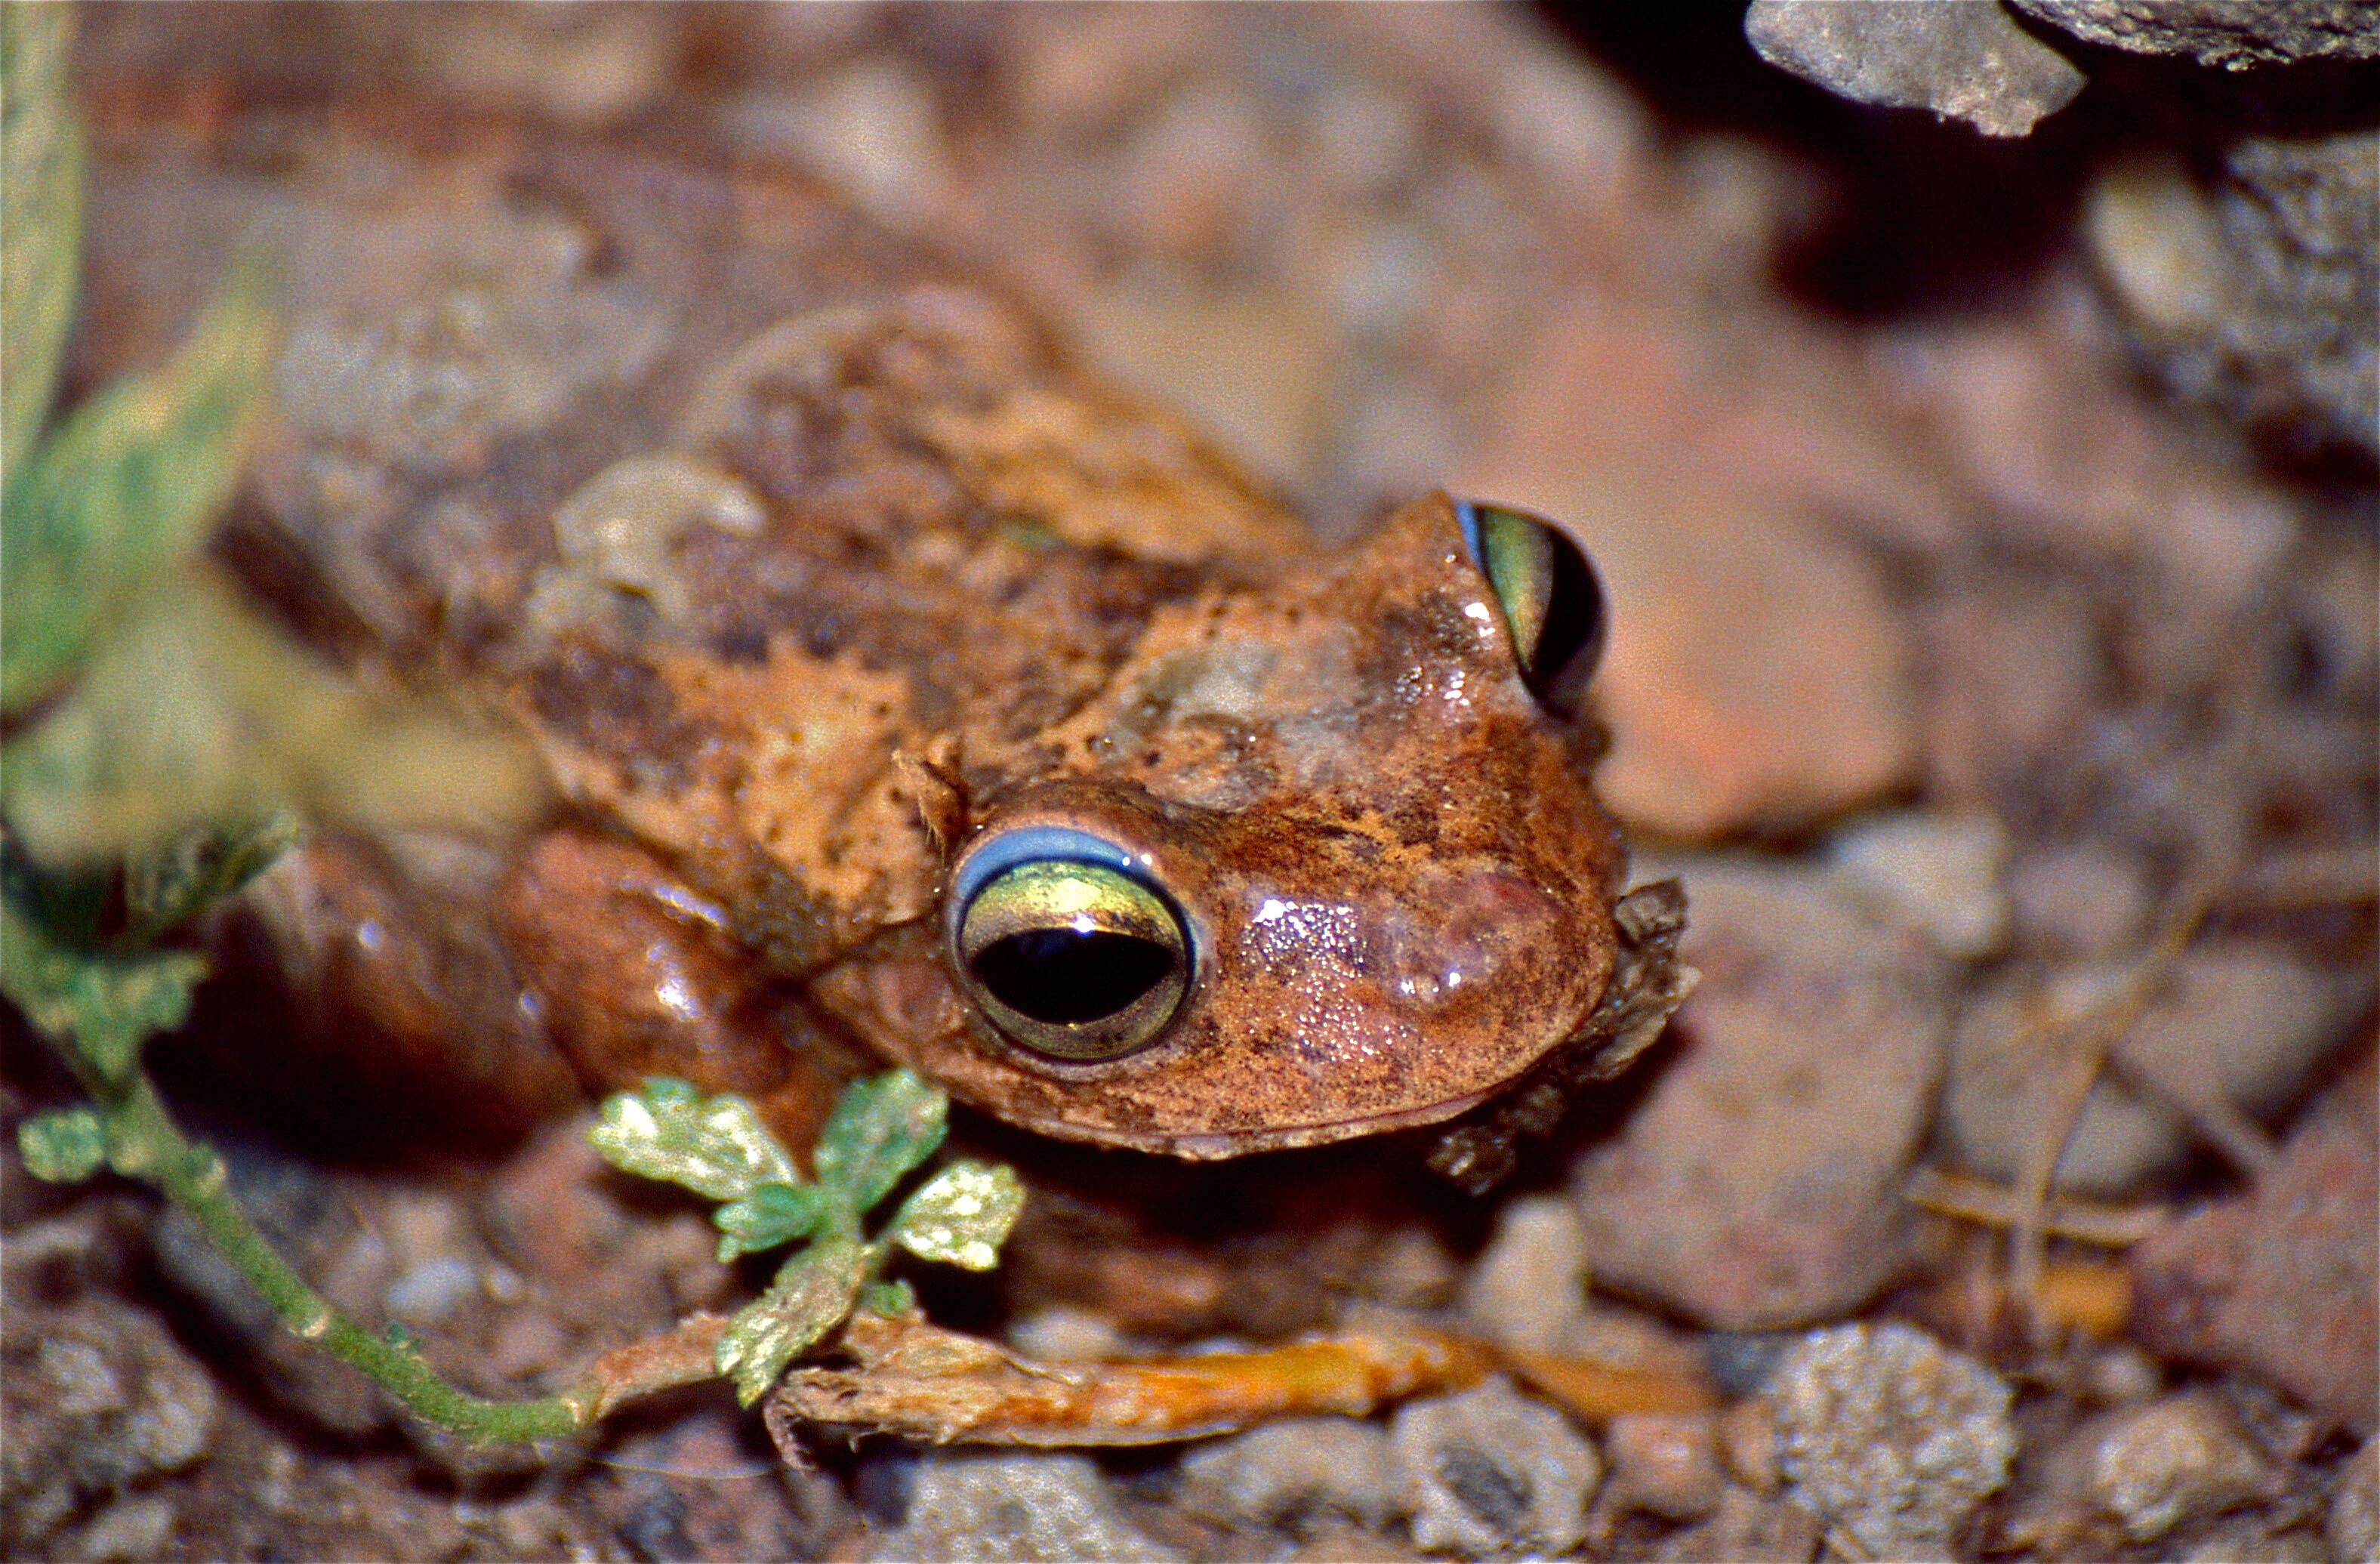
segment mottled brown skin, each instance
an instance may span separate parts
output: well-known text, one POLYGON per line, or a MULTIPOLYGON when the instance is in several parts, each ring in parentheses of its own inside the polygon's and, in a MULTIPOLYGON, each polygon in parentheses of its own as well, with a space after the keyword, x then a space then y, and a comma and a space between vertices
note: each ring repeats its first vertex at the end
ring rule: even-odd
MULTIPOLYGON (((1507 1085, 1582 1028, 1611 973, 1621 850, 1588 786, 1596 736, 1537 708, 1444 495, 1415 500, 1352 552, 1316 554, 1297 524, 1187 432, 1073 370, 1017 310, 794 185, 631 154, 481 137, 475 151, 391 157, 359 195, 334 167, 300 188, 292 342, 260 458, 259 528, 345 609, 371 656, 461 682, 528 734, 577 818, 577 849, 526 848, 501 903, 513 955, 579 1052, 703 1061, 752 1009, 720 967, 739 951, 820 1018, 1004 1120, 1053 1135, 1205 1159, 1446 1119, 1507 1085), (953 863, 996 831, 1036 821, 1089 828, 1137 853, 1187 915, 1199 961, 1182 1010, 1146 1049, 1112 1061, 1071 1064, 1019 1049, 968 1010, 948 963, 941 898, 953 863), (686 979, 686 1002, 604 1016, 556 992, 649 987, 664 967, 686 979), (676 1010, 703 1036, 683 1048, 650 1034, 676 1010), (674 927, 706 952, 690 966, 655 944, 674 927), (589 926, 625 906, 641 930, 589 926)), ((719 1061, 721 1082, 781 1079, 764 1066, 719 1061)))

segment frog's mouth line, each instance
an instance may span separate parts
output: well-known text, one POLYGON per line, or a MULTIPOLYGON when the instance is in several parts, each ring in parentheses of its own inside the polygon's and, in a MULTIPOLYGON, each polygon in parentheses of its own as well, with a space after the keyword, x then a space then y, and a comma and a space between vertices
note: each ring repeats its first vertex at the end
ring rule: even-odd
POLYGON ((1475 1093, 1415 1109, 1312 1125, 1283 1127, 1268 1131, 1180 1134, 1129 1139, 1119 1143, 1194 1161, 1221 1160, 1253 1153, 1308 1147, 1444 1121, 1461 1115, 1511 1089, 1517 1082, 1506 1082, 1475 1093))

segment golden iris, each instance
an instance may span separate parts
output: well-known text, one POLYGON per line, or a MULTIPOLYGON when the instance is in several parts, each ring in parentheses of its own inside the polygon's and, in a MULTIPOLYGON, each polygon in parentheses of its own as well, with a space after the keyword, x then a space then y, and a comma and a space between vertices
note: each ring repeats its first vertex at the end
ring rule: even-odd
POLYGON ((1176 913, 1149 887, 1109 866, 1067 859, 1034 860, 1019 863, 987 880, 968 902, 957 929, 957 962, 971 997, 1003 1035, 1036 1051, 1067 1060, 1094 1061, 1121 1057, 1150 1041, 1173 1015, 1186 987, 1190 965, 1187 941, 1176 913))

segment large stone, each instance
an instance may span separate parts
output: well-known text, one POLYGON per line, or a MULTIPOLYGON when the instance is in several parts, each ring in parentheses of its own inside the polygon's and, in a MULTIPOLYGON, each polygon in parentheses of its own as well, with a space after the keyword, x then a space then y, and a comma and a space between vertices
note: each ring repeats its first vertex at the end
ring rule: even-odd
POLYGON ((2289 0, 2280 4, 2242 4, 2238 0, 2011 0, 2022 10, 2088 42, 2137 53, 2188 55, 2198 63, 2237 69, 2259 65, 2324 58, 2350 59, 2380 55, 2380 6, 2370 0, 2289 0))
POLYGON ((2067 58, 2017 26, 1996 0, 1934 0, 1910 5, 1903 0, 1755 0, 1745 16, 1745 35, 1764 59, 1844 98, 1881 106, 1929 108, 1940 115, 1963 119, 1989 136, 2025 136, 2039 119, 2063 107, 2080 91, 2085 78, 2067 58))
MULTIPOLYGON (((2366 130, 2312 139, 2251 139, 2230 151, 2217 182, 2204 187, 2169 164, 2125 165, 2103 176, 2087 197, 2083 228, 2095 261, 2134 334, 2170 389, 2256 427, 2279 430, 2300 445, 2336 442, 2380 453, 2380 134, 2366 130)), ((2365 6, 2372 18, 2367 38, 2380 38, 2380 7, 2365 6)), ((2284 13, 2297 7, 2239 7, 2284 13)))
POLYGON ((1855 1308, 1891 1277, 1905 1256, 1910 1218, 1900 1187, 1931 1113, 1944 1058, 1943 963, 1913 937, 1874 919, 1827 872, 1716 856, 1664 862, 1660 871, 1682 873, 1694 913, 1683 948, 1704 980, 1679 1017, 1685 1045, 1617 1138, 1588 1150, 1572 1170, 1572 1188, 1598 1282, 1646 1296, 1706 1324, 1740 1330, 1804 1323, 1855 1308))
POLYGON ((2134 1285, 2132 1335, 2158 1352, 2235 1365, 2261 1374, 2311 1406, 2368 1435, 2380 1424, 2380 1174, 2375 1170, 2374 1073, 2368 1060, 2320 1098, 2285 1145, 2280 1163, 2251 1193, 2205 1206, 2134 1248, 2127 1256, 2134 1285))

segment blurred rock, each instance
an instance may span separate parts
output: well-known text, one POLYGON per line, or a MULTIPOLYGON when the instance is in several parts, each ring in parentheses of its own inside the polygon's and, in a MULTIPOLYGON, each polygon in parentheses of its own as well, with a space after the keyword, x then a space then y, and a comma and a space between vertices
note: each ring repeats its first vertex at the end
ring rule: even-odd
POLYGON ((2200 64, 2237 70, 2258 65, 2325 58, 2368 58, 2380 54, 2380 10, 2368 0, 2290 0, 2285 5, 2241 5, 2233 0, 2010 0, 2022 11, 2086 41, 2135 53, 2188 55, 2200 64))
POLYGON ((1378 1425, 1346 1417, 1316 1417, 1271 1422, 1235 1437, 1195 1446, 1183 1459, 1181 1501, 1199 1513, 1265 1526, 1287 1524, 1301 1531, 1332 1512, 1375 1529, 1401 1513, 1401 1484, 1390 1457, 1388 1431, 1378 1425))
POLYGON ((2008 833, 1997 818, 1987 814, 1946 815, 1912 810, 1873 815, 1850 824, 1830 841, 1827 855, 1844 888, 1884 919, 1918 934, 1943 954, 1963 960, 1980 959, 1998 951, 2007 940, 2010 915, 2009 894, 2003 884, 2010 851, 2008 833))
POLYGON ((2020 855, 2010 874, 2009 886, 2017 939, 2028 948, 2052 959, 2112 956, 2145 935, 2155 903, 2146 867, 2139 857, 2104 841, 2037 845, 2020 855))
POLYGON ((1610 1466, 1610 1481, 1604 1493, 1605 1504, 1644 1510, 1674 1521, 1698 1521, 1713 1513, 1720 1505, 1723 1485, 1715 1420, 1709 1413, 1670 1414, 1634 1413, 1613 1418, 1604 1431, 1603 1449, 1610 1466))
POLYGON ((1828 872, 1718 856, 1663 861, 1658 872, 1683 875, 1694 913, 1682 952, 1704 976, 1677 1023, 1686 1042, 1618 1136, 1591 1149, 1573 1166, 1571 1187, 1599 1283, 1643 1294, 1704 1323, 1738 1330, 1803 1323, 1857 1307, 1902 1264, 1911 1218, 1901 1183, 1930 1115, 1944 1058, 1943 963, 1912 938, 1877 923, 1847 899, 1828 872))
MULTIPOLYGON (((159 1270, 252 1359, 267 1395, 333 1432, 354 1437, 390 1427, 396 1414, 388 1398, 364 1376, 285 1330, 273 1308, 218 1251, 194 1218, 172 1206, 158 1219, 153 1241, 159 1270)), ((220 1146, 239 1205, 284 1257, 319 1287, 329 1285, 333 1303, 371 1310, 390 1278, 382 1247, 379 1267, 365 1265, 368 1233, 328 1174, 304 1159, 247 1146, 220 1146)))
POLYGON ((176 1517, 174 1504, 164 1497, 122 1497, 100 1512, 71 1539, 62 1556, 71 1559, 141 1564, 162 1557, 175 1526, 176 1517))
POLYGON ((2380 1559, 2380 1440, 2369 1439, 2343 1464, 2329 1499, 2323 1534, 2337 1564, 2370 1564, 2380 1559))
MULTIPOLYGON (((1756 826, 1807 824, 1890 791, 1916 762, 1909 637, 1875 561, 1853 539, 1933 548, 1955 533, 1955 508, 1934 470, 1912 459, 1848 345, 1794 319, 1634 297, 1617 288, 1582 289, 1538 318, 1515 348, 1501 400, 1482 414, 1483 445, 1442 479, 1459 491, 1529 508, 1558 521, 1593 554, 1612 594, 1612 649, 1596 697, 1619 742, 1598 775, 1599 792, 1625 820, 1671 836, 1696 840, 1756 826)), ((1729 192, 1760 186, 1766 165, 1751 154, 1713 176, 1729 192)), ((1696 247, 1695 255, 1741 252, 1741 238, 1696 247)))
POLYGON ((1709 1560, 1729 1560, 1742 1564, 1805 1564, 1816 1555, 1821 1537, 1821 1522, 1809 1509, 1791 1501, 1761 1498, 1741 1488, 1730 1486, 1723 1490, 1717 1513, 1708 1521, 1674 1534, 1662 1542, 1652 1557, 1665 1564, 1701 1564, 1709 1560))
POLYGON ((2269 1461, 2218 1398, 2203 1391, 2187 1391, 2142 1406, 2100 1414, 2077 1428, 2050 1454, 2047 1493, 2085 1504, 2117 1522, 2129 1542, 2152 1542, 2188 1522, 2243 1504, 2279 1497, 2283 1485, 2269 1461))
POLYGON ((1773 1409, 1758 1396, 1747 1396, 1730 1405, 1718 1416, 1716 1430, 1718 1449, 1730 1479, 1764 1497, 1775 1496, 1781 1485, 1778 1428, 1773 1409))
POLYGON ((2016 1442, 2010 1386, 1985 1367, 1908 1326, 1856 1324, 1808 1334, 1787 1353, 1767 1390, 1781 1433, 1781 1464, 1795 1497, 1844 1531, 1878 1558, 1941 1556, 1977 1503, 2004 1485, 2016 1442))
POLYGON ((1595 1449, 1553 1408, 1523 1398, 1500 1376, 1463 1393, 1408 1402, 1395 1416, 1390 1437, 1416 1546, 1428 1551, 1449 1550, 1474 1556, 1509 1550, 1559 1552, 1574 1546, 1585 1534, 1585 1507, 1603 1477, 1603 1464, 1595 1449))
POLYGON ((1939 115, 1965 120, 1988 136, 2022 137, 2042 118, 2069 103, 2083 86, 2084 75, 2062 55, 2019 27, 1995 0, 1936 0, 1918 6, 1896 0, 1754 0, 1743 20, 1746 37, 1764 59, 1843 98, 1881 106, 1930 108, 1939 115))
POLYGON ((864 1557, 878 1560, 960 1561, 1171 1560, 1181 1556, 1138 1530, 1118 1507, 1116 1497, 1089 1457, 1070 1453, 999 1453, 937 1450, 919 1461, 901 1526, 874 1539, 864 1557))
MULTIPOLYGON (((2192 1145, 2192 1133, 2173 1104, 2226 1101, 2251 1116, 2269 1117, 2288 1105, 2335 1051, 2371 999, 2363 976, 2312 966, 2281 944, 2237 941, 2195 947, 2175 962, 2170 983, 2114 1048, 2121 1077, 2104 1076, 2093 1088, 2055 1175, 2058 1189, 2122 1194, 2177 1161, 2192 1145)), ((2024 973, 1980 995, 1962 1014, 1953 1045, 1942 1122, 1946 1142, 1967 1170, 2001 1182, 2013 1180, 2030 1154, 2058 1082, 2056 1018, 2080 1013, 2123 981, 2129 963, 2070 968, 2041 995, 2024 973)))
MULTIPOLYGON (((152 1315, 128 1307, 57 1309, 29 1307, 12 1297, 5 1345, 0 1345, 0 1398, 9 1436, 0 1443, 0 1544, 11 1557, 28 1556, 88 1503, 203 1460, 218 1416, 213 1381, 152 1315)), ((79 1541, 103 1557, 143 1558, 154 1552, 125 1546, 145 1524, 143 1510, 107 1522, 105 1512, 79 1541)))
POLYGON ((2134 1248, 2126 1255, 2134 1288, 2131 1334, 2155 1352, 2235 1365, 2264 1376, 2305 1403, 2368 1435, 2380 1421, 2380 1172, 2375 1172, 2374 1071, 2368 1061, 2325 1093, 2285 1144, 2279 1162, 2251 1193, 2204 1206, 2134 1248))
POLYGON ((1503 1345, 1536 1352, 1555 1352, 1584 1326, 1589 1255, 1576 1212, 1560 1196, 1539 1195, 1513 1198, 1499 1215, 1495 1235, 1462 1283, 1461 1308, 1470 1328, 1503 1345))
MULTIPOLYGON (((2083 227, 2094 259, 2165 382, 2180 395, 2215 406, 2246 424, 2277 430, 2300 447, 2336 441, 2380 455, 2380 133, 2362 131, 2311 140, 2250 139, 2231 150, 2216 186, 2204 189, 2174 164, 2122 165, 2101 177, 2087 198, 2083 227)), ((2366 41, 2380 37, 2380 14, 2362 5, 2366 41)))
MULTIPOLYGON (((772 1472, 775 1462, 757 1425, 722 1399, 703 1402, 670 1423, 623 1434, 609 1453, 601 1512, 631 1558, 646 1559, 723 1560, 820 1558, 855 1519, 836 1483, 819 1473, 772 1472)), ((534 1552, 552 1558, 551 1546, 534 1552)))

